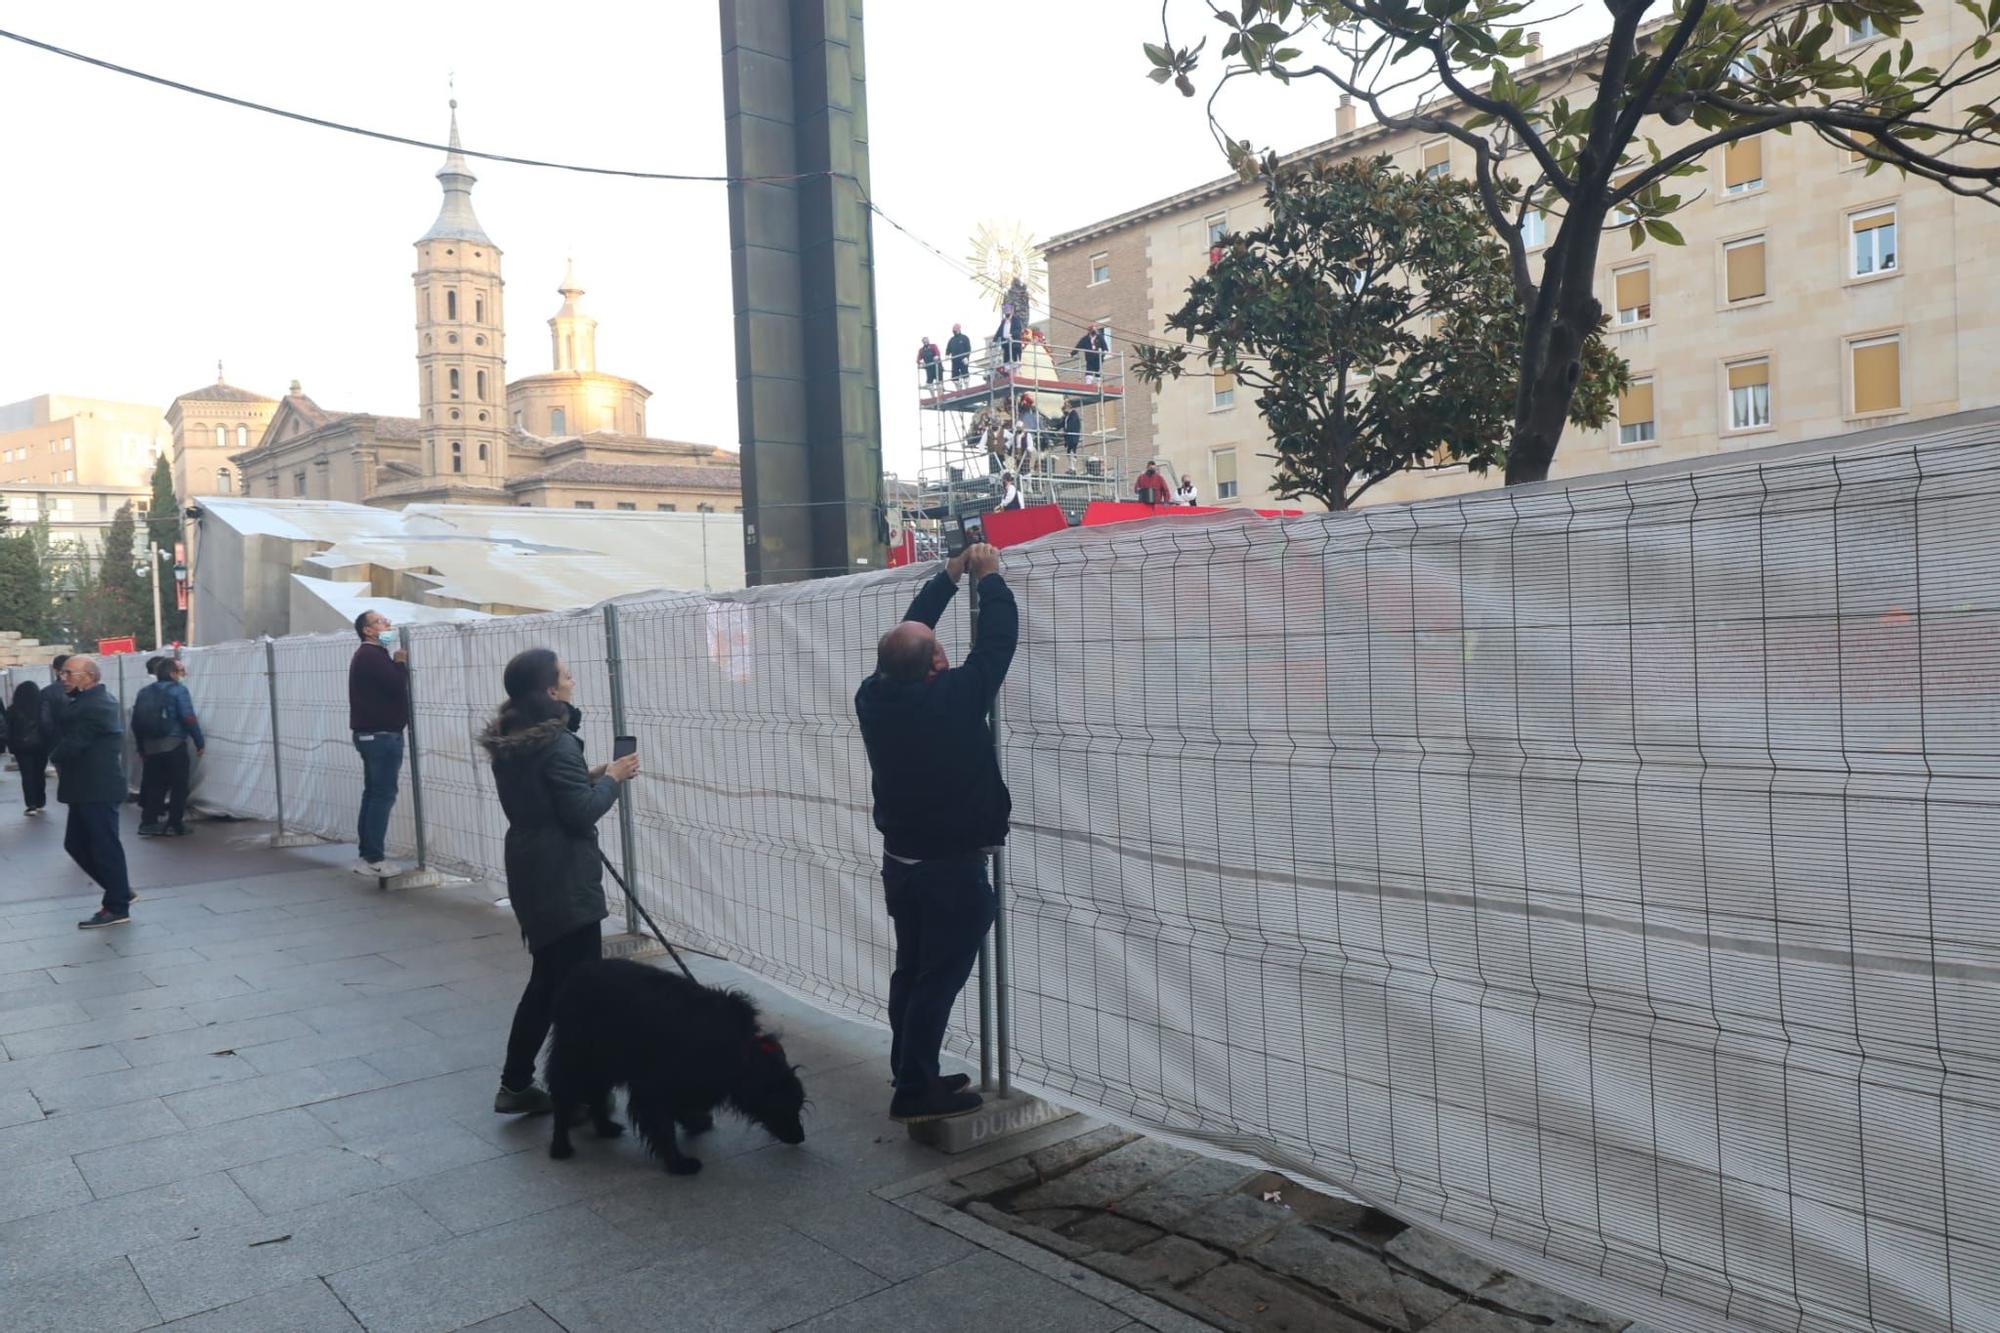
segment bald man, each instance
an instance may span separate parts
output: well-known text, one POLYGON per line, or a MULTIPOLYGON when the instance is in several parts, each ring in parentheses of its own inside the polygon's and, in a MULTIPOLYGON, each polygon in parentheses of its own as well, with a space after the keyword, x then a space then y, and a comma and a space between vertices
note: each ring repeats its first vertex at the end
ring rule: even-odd
POLYGON ((982 1104, 964 1074, 942 1077, 938 1059, 951 1010, 971 973, 981 941, 995 918, 995 901, 986 858, 1005 841, 1012 804, 991 742, 988 715, 1016 650, 1019 616, 1013 595, 999 574, 999 552, 981 543, 954 557, 922 587, 903 618, 878 643, 878 664, 856 694, 857 713, 872 772, 875 824, 883 835, 885 899, 897 940, 887 1005, 892 1029, 893 1119, 910 1123, 966 1113, 982 1104), (968 569, 977 583, 980 615, 976 641, 963 664, 953 669, 933 630, 968 569))
POLYGON ((100 910, 78 924, 83 930, 128 924, 132 897, 120 835, 120 813, 128 792, 123 765, 125 729, 120 705, 104 685, 99 664, 87 654, 67 657, 60 670, 61 682, 71 697, 64 707, 61 734, 50 755, 58 770, 58 800, 69 807, 64 849, 102 891, 100 910))

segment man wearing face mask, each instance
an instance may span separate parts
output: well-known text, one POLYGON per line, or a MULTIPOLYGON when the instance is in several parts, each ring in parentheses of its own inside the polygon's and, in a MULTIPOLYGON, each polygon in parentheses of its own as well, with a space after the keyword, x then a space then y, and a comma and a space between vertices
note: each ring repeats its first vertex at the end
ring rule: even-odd
POLYGON ((406 651, 397 642, 391 621, 379 612, 365 610, 356 618, 355 628, 361 642, 349 664, 350 730, 363 767, 364 787, 358 821, 359 858, 354 872, 379 879, 395 873, 385 859, 385 841, 390 814, 395 803, 404 751, 404 732, 409 722, 409 689, 406 651))
POLYGON ((1012 804, 992 744, 988 715, 1018 644, 1018 613, 1014 597, 999 574, 1000 554, 991 545, 975 544, 953 559, 919 591, 902 620, 878 644, 878 667, 856 693, 857 714, 872 772, 875 824, 883 835, 885 901, 894 926, 896 947, 888 999, 892 1036, 892 1118, 910 1123, 970 1112, 982 1104, 965 1075, 940 1076, 939 1055, 952 1007, 966 982, 997 907, 986 858, 1005 841, 1012 804), (952 669, 933 631, 967 569, 976 581, 980 611, 977 637, 963 665, 952 669))

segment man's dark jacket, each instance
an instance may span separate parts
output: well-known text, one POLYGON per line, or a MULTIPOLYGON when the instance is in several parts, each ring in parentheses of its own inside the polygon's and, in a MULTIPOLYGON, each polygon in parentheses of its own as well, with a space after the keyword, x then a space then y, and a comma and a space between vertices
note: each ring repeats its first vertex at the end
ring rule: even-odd
POLYGON ((509 898, 530 949, 539 949, 576 930, 603 920, 608 915, 595 825, 619 798, 620 785, 610 777, 590 778, 581 741, 559 717, 507 731, 497 719, 479 739, 492 761, 496 791, 509 824, 503 851, 509 898))
POLYGON ((409 702, 407 666, 395 660, 379 643, 363 641, 350 661, 349 677, 350 729, 356 733, 402 732, 409 723, 409 702))
POLYGON ((955 357, 970 355, 972 348, 970 337, 962 332, 953 333, 945 346, 946 354, 955 357))
POLYGON ((50 754, 59 774, 57 800, 69 805, 94 803, 121 804, 128 796, 124 766, 124 728, 121 707, 101 682, 72 696, 62 710, 61 736, 50 754))
MULTIPOLYGON (((863 681, 854 701, 873 776, 874 820, 889 854, 911 860, 936 860, 969 855, 1005 842, 1011 810, 1011 798, 1001 776, 988 725, 988 712, 1009 667, 1019 639, 1016 600, 997 572, 979 581, 979 635, 962 665, 925 680, 895 681, 876 673, 863 681)), ((957 588, 942 570, 920 590, 904 617, 934 628, 957 588)))

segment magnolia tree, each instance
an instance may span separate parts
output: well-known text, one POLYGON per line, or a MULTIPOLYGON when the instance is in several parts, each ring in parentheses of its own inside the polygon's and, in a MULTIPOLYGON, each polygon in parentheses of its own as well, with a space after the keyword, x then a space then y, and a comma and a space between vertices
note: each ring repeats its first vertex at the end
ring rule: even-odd
MULTIPOLYGON (((1611 231, 1680 244, 1671 216, 1683 205, 1683 179, 1702 173, 1704 158, 1720 147, 1769 131, 1788 134, 1801 127, 1843 149, 1962 194, 2000 200, 2000 115, 1975 86, 1994 72, 2000 0, 1956 0, 1966 44, 1941 65, 1919 65, 1903 29, 1923 17, 1917 0, 1755 5, 1679 0, 1663 20, 1647 23, 1648 0, 1601 0, 1611 31, 1573 67, 1558 68, 1543 81, 1513 73, 1532 53, 1527 29, 1539 21, 1522 0, 1204 0, 1213 20, 1226 30, 1217 93, 1240 76, 1321 81, 1362 102, 1385 126, 1452 138, 1470 151, 1479 206, 1504 247, 1521 320, 1520 361, 1505 468, 1509 483, 1546 478, 1603 315, 1594 282, 1600 246, 1611 231), (1539 271, 1531 264, 1523 227, 1533 212, 1552 231, 1539 271)), ((1154 79, 1191 96, 1206 37, 1183 47, 1169 22, 1159 45, 1146 45, 1154 79)), ((1253 149, 1222 136, 1239 170, 1258 169, 1253 149)))
MULTIPOLYGON (((1520 357, 1519 320, 1505 251, 1481 216, 1470 184, 1409 176, 1380 157, 1286 167, 1265 163, 1265 225, 1230 237, 1166 324, 1205 349, 1205 364, 1253 390, 1274 442, 1274 491, 1282 498, 1309 496, 1338 511, 1381 481, 1405 470, 1461 463, 1481 472, 1504 461, 1520 357)), ((1626 370, 1595 333, 1586 341, 1584 378, 1570 405, 1571 419, 1588 427, 1607 421, 1626 370)), ((1140 346, 1135 370, 1149 382, 1185 373, 1189 349, 1158 344, 1140 346)))

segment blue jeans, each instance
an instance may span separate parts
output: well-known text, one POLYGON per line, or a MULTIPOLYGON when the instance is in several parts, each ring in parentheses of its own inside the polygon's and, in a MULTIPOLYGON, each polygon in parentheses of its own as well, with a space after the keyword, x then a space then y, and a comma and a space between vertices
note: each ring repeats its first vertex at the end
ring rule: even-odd
POLYGON ((384 859, 388 822, 398 794, 398 782, 404 751, 404 738, 401 732, 356 732, 353 741, 363 764, 364 787, 358 822, 359 855, 363 861, 378 862, 384 859))
POLYGON ((986 855, 976 854, 958 858, 907 865, 884 856, 883 867, 886 904, 894 926, 896 946, 888 1003, 892 1037, 891 1063, 896 1091, 923 1092, 939 1075, 939 1054, 952 1009, 977 960, 980 944, 996 916, 996 898, 988 877, 986 855))

